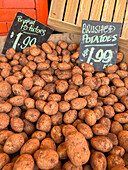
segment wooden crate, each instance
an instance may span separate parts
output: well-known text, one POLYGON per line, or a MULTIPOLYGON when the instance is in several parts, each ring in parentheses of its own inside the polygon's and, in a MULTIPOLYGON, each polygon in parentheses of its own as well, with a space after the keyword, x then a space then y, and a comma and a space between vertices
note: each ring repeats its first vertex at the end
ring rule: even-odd
POLYGON ((52 0, 48 20, 48 25, 56 31, 73 33, 80 34, 81 30, 81 23, 82 19, 89 20, 105 21, 110 22, 119 22, 123 24, 121 37, 125 39, 128 39, 128 5, 127 0, 52 0))

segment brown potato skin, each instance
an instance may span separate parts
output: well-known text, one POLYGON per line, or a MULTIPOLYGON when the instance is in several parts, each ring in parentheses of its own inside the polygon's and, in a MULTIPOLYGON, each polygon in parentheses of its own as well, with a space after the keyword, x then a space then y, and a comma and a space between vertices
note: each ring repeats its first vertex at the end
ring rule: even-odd
POLYGON ((83 167, 81 166, 76 166, 71 163, 71 161, 68 161, 61 167, 65 170, 73 170, 71 169, 76 170, 83 170, 83 167))
POLYGON ((85 121, 89 126, 93 126, 96 122, 96 115, 94 111, 90 110, 86 112, 85 115, 85 121))
POLYGON ((91 139, 93 137, 93 133, 92 130, 87 124, 83 123, 79 123, 77 126, 78 131, 83 134, 86 139, 91 139))
POLYGON ((20 170, 24 169, 25 170, 33 170, 34 166, 34 160, 31 155, 27 154, 24 154, 22 155, 18 158, 14 164, 13 170, 20 170))
POLYGON ((41 141, 46 137, 46 133, 41 131, 36 131, 32 134, 31 138, 36 138, 40 141, 41 141))
POLYGON ((71 108, 76 110, 80 110, 84 108, 87 104, 87 101, 83 98, 76 98, 72 100, 71 103, 71 108))
POLYGON ((51 116, 51 121, 53 126, 54 124, 54 126, 57 125, 61 125, 62 124, 63 114, 61 112, 57 112, 57 114, 51 116))
POLYGON ((64 100, 68 102, 78 97, 78 93, 77 90, 73 89, 71 89, 67 91, 64 96, 64 100))
POLYGON ((31 122, 36 122, 38 119, 40 115, 40 112, 36 109, 28 109, 26 113, 25 114, 25 118, 31 122))
POLYGON ((54 143, 60 144, 63 140, 62 130, 60 126, 54 126, 51 130, 51 138, 56 142, 54 143))
POLYGON ((64 112, 68 111, 70 108, 70 104, 68 102, 64 101, 60 101, 58 105, 58 107, 59 111, 63 113, 64 112))
POLYGON ((44 107, 44 112, 48 115, 55 115, 58 111, 58 103, 55 101, 49 101, 44 107))
POLYGON ((72 163, 76 166, 80 166, 84 164, 89 160, 90 154, 90 153, 87 142, 85 138, 81 133, 77 132, 75 133, 73 133, 67 136, 66 137, 65 141, 67 150, 67 154, 72 163), (79 153, 79 157, 77 156, 79 153), (72 143, 73 141, 74 143, 74 144, 72 143))
POLYGON ((62 132, 65 137, 72 133, 77 132, 77 129, 72 125, 64 125, 62 129, 62 132))
POLYGON ((55 167, 58 163, 59 159, 57 152, 51 149, 40 149, 36 151, 34 155, 34 157, 39 168, 42 169, 51 169, 55 167))
POLYGON ((108 133, 108 129, 106 128, 107 127, 100 123, 97 124, 95 124, 92 128, 94 134, 98 136, 106 136, 108 133))
POLYGON ((93 73, 94 73, 94 67, 91 65, 87 63, 82 63, 80 66, 83 71, 87 71, 93 73))
POLYGON ((24 139, 22 135, 20 134, 14 134, 9 137, 7 139, 4 145, 4 152, 10 154, 12 154, 16 152, 21 148, 24 143, 24 139))
POLYGON ((61 143, 57 148, 57 152, 59 156, 60 161, 61 160, 65 160, 68 159, 66 146, 65 142, 61 143))
POLYGON ((11 123, 10 121, 11 127, 15 132, 22 132, 23 130, 24 124, 23 120, 17 117, 13 117, 12 119, 11 117, 11 123))
POLYGON ((5 113, 0 113, 0 130, 2 130, 6 128, 9 124, 9 120, 10 120, 9 116, 5 113))
POLYGON ((2 169, 3 170, 13 170, 14 163, 12 161, 11 163, 7 163, 2 169))
POLYGON ((127 153, 128 151, 128 141, 127 143, 128 135, 128 131, 124 130, 123 129, 120 133, 119 131, 118 138, 120 147, 121 145, 126 151, 127 153))
POLYGON ((93 152, 90 159, 91 167, 96 170, 106 170, 107 166, 107 162, 106 158, 104 154, 100 152, 93 152))
POLYGON ((113 149, 108 153, 110 154, 114 155, 112 154, 122 157, 125 153, 125 151, 123 147, 119 146, 114 146, 113 149))
POLYGON ((46 138, 44 139, 43 139, 40 145, 40 149, 48 149, 46 148, 52 149, 56 151, 56 145, 54 141, 50 138, 46 138))
POLYGON ((10 160, 9 156, 5 153, 0 153, 0 169, 2 169, 6 164, 10 162, 10 160))
POLYGON ((119 132, 123 130, 123 128, 121 124, 117 121, 113 121, 111 125, 111 132, 117 135, 118 135, 119 132))
POLYGON ((77 116, 77 111, 75 110, 70 110, 66 112, 63 117, 63 120, 65 124, 71 124, 76 120, 77 116))
POLYGON ((0 131, 0 144, 3 145, 4 145, 4 144, 8 137, 12 135, 13 134, 15 134, 11 131, 7 130, 4 130, 0 131))

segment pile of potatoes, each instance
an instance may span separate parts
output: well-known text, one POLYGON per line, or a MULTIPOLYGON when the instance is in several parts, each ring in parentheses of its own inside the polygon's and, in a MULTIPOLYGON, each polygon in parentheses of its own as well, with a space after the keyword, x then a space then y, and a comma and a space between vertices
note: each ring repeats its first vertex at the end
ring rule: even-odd
POLYGON ((80 47, 75 43, 69 44, 61 40, 56 45, 51 41, 44 43, 40 46, 33 45, 24 49, 22 54, 21 52, 16 53, 13 48, 8 49, 5 56, 0 56, 0 169, 5 170, 65 170, 123 170, 128 169, 128 77, 127 64, 123 62, 123 54, 118 51, 117 58, 117 65, 113 65, 106 68, 104 72, 94 72, 93 66, 87 63, 83 63, 78 67, 79 57, 79 51, 80 47))

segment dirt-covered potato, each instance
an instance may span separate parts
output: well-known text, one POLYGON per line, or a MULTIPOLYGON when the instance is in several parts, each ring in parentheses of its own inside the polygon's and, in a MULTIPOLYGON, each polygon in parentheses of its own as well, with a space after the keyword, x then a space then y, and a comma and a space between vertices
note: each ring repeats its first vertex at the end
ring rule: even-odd
POLYGON ((36 131, 32 134, 31 138, 36 138, 40 141, 41 141, 46 137, 46 133, 42 131, 36 131))
POLYGON ((34 166, 34 160, 31 155, 27 154, 24 154, 22 155, 18 158, 14 164, 13 170, 20 170, 24 169, 25 170, 33 170, 34 166))
POLYGON ((91 94, 91 88, 88 86, 81 86, 78 90, 79 95, 82 96, 86 96, 91 94))
POLYGON ((118 67, 117 65, 112 65, 110 66, 106 68, 105 67, 105 72, 108 73, 115 73, 117 71, 118 67))
POLYGON ((64 125, 62 129, 62 132, 65 137, 72 133, 77 132, 77 129, 72 125, 64 125))
POLYGON ((10 160, 9 156, 5 153, 0 153, 0 169, 2 169, 6 164, 10 162, 10 160))
POLYGON ((127 123, 128 121, 128 113, 118 113, 120 114, 116 114, 114 117, 114 120, 118 121, 120 123, 127 123))
POLYGON ((68 161, 61 167, 65 170, 73 170, 71 169, 76 170, 83 170, 83 167, 81 166, 75 166, 75 165, 70 162, 72 161, 68 161))
POLYGON ((34 109, 35 105, 35 100, 31 98, 26 98, 24 102, 24 103, 28 110, 29 109, 34 109))
POLYGON ((36 109, 28 109, 26 113, 25 114, 25 118, 31 122, 36 122, 38 119, 40 115, 40 112, 36 109))
POLYGON ((4 152, 8 154, 12 154, 18 152, 16 151, 20 151, 19 150, 22 146, 24 143, 24 139, 22 135, 20 134, 12 134, 12 135, 8 137, 4 145, 4 152))
POLYGON ((2 169, 3 170, 13 170, 14 163, 12 161, 11 163, 7 163, 2 169))
POLYGON ((115 114, 115 112, 112 106, 106 105, 108 106, 103 106, 104 111, 104 115, 109 118, 112 118, 115 114))
POLYGON ((93 137, 93 133, 92 130, 87 124, 83 123, 79 123, 77 126, 78 131, 83 134, 86 139, 91 139, 93 137))
POLYGON ((85 114, 89 109, 84 108, 82 109, 78 112, 78 117, 82 120, 86 119, 85 118, 85 114))
POLYGON ((121 101, 125 106, 127 110, 128 108, 128 96, 126 96, 127 92, 126 92, 124 96, 121 97, 121 101))
POLYGON ((123 53, 119 52, 117 54, 117 58, 116 62, 117 64, 121 62, 122 61, 124 56, 123 57, 123 53))
POLYGON ((46 148, 52 149, 56 151, 56 145, 54 141, 50 138, 46 138, 44 139, 43 139, 40 145, 40 149, 48 149, 46 148))
POLYGON ((99 106, 95 106, 94 108, 94 112, 96 115, 96 119, 98 120, 104 116, 104 111, 103 107, 99 106))
POLYGON ((63 80, 59 80, 61 81, 58 81, 56 85, 56 89, 57 93, 61 94, 66 92, 68 88, 68 84, 67 81, 63 80))
POLYGON ((104 154, 100 152, 93 152, 90 159, 90 163, 92 168, 96 170, 106 170, 107 166, 107 162, 106 158, 104 154))
POLYGON ((55 142, 55 143, 59 144, 63 141, 62 128, 59 126, 54 126, 51 130, 51 137, 55 142))
POLYGON ((109 153, 109 154, 116 155, 122 157, 124 155, 125 151, 125 149, 123 147, 119 146, 113 146, 113 148, 109 153))
POLYGON ((118 135, 119 132, 123 130, 123 128, 121 124, 117 121, 113 121, 111 125, 111 132, 117 135, 118 135))
POLYGON ((68 102, 78 97, 78 93, 77 90, 73 89, 71 89, 67 91, 64 96, 64 100, 68 102))
POLYGON ((120 131, 118 135, 119 145, 123 147, 126 151, 127 153, 128 151, 128 131, 124 130, 120 131))
POLYGON ((9 116, 5 113, 0 113, 0 130, 2 130, 6 128, 9 124, 9 120, 10 120, 9 116))
POLYGON ((36 126, 37 129, 45 132, 49 132, 51 128, 51 119, 48 115, 44 114, 42 114, 38 120, 36 126))
POLYGON ((113 133, 109 133, 108 132, 107 137, 112 141, 113 145, 118 145, 118 141, 117 136, 113 133))
POLYGON ((39 150, 40 143, 38 139, 34 138, 33 139, 29 139, 21 148, 20 152, 21 156, 23 154, 32 154, 30 155, 34 154, 34 153, 38 148, 39 150))
POLYGON ((61 143, 57 148, 57 152, 59 156, 60 161, 61 160, 65 160, 68 159, 66 146, 65 142, 61 143))
POLYGON ((96 115, 94 111, 92 110, 88 110, 85 114, 85 121, 89 126, 93 126, 96 122, 97 120, 96 119, 96 115))
POLYGON ((83 71, 87 71, 93 73, 94 73, 94 67, 91 65, 87 63, 82 63, 81 66, 80 66, 83 71))
POLYGON ((40 169, 51 169, 55 167, 58 163, 59 159, 57 152, 51 149, 40 149, 36 151, 34 155, 34 159, 35 159, 37 164, 40 169))
POLYGON ((71 162, 76 166, 80 166, 88 162, 90 155, 90 153, 87 142, 85 138, 81 133, 77 132, 75 133, 73 133, 67 136, 66 137, 65 141, 67 150, 67 154, 71 162))
POLYGON ((79 86, 83 84, 83 79, 82 75, 78 74, 74 74, 72 77, 72 80, 75 85, 79 86))
POLYGON ((0 97, 8 97, 11 93, 12 92, 11 89, 11 85, 6 81, 1 81, 0 84, 0 97))
POLYGON ((23 120, 24 124, 24 131, 29 135, 31 135, 35 130, 35 125, 31 122, 25 119, 23 120))
POLYGON ((102 85, 98 90, 98 92, 99 96, 104 97, 110 94, 110 90, 111 91, 109 86, 107 85, 102 85))
POLYGON ((77 111, 75 110, 71 110, 67 111, 64 115, 63 120, 65 124, 71 124, 76 120, 77 116, 77 111))
POLYGON ((105 125, 101 124, 103 123, 97 123, 99 124, 95 124, 92 128, 93 133, 98 136, 106 136, 108 134, 108 130, 105 125))
POLYGON ((44 100, 44 101, 48 98, 49 94, 50 93, 44 90, 41 90, 37 91, 34 95, 34 99, 37 100, 44 100))
POLYGON ((108 152, 113 148, 113 144, 111 140, 107 137, 103 136, 96 136, 91 139, 91 144, 93 148, 99 151, 104 152, 108 152))
POLYGON ((55 101, 49 101, 44 107, 44 112, 49 115, 55 115, 58 111, 58 103, 55 101))
POLYGON ((60 101, 58 105, 59 107, 58 108, 60 112, 65 112, 69 110, 70 108, 70 104, 68 102, 64 101, 60 101))
POLYGON ((16 132, 22 132, 23 130, 24 124, 23 120, 17 117, 12 117, 10 123, 12 129, 16 132))
POLYGON ((71 108, 75 110, 80 110, 84 108, 87 104, 87 101, 83 98, 76 98, 72 100, 71 103, 71 108))

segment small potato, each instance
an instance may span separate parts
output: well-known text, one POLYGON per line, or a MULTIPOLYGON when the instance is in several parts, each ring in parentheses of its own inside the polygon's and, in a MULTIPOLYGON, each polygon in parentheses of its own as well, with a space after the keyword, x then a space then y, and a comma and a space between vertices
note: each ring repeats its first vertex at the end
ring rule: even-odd
POLYGON ((22 83, 23 86, 25 90, 30 90, 32 88, 33 84, 33 79, 31 78, 25 78, 22 83))
POLYGON ((77 44, 73 43, 68 45, 68 49, 69 51, 73 51, 77 49, 77 44))
POLYGON ((104 124, 102 125, 106 126, 107 129, 110 130, 111 124, 111 120, 110 119, 106 117, 102 117, 99 121, 99 123, 104 124))
POLYGON ((25 101, 25 105, 27 108, 28 109, 34 109, 35 105, 35 100, 31 98, 26 98, 25 101))
MULTIPOLYGON (((68 170, 83 170, 83 167, 81 166, 76 166, 71 163, 71 161, 67 161, 62 167, 63 169, 68 170)), ((85 170, 86 170, 86 169, 85 168, 85 170)))
POLYGON ((83 77, 79 74, 75 74, 72 76, 72 80, 75 85, 79 86, 83 84, 83 77))
POLYGON ((113 78, 115 79, 112 79, 112 83, 117 87, 123 87, 124 86, 124 82, 121 80, 117 78, 113 78))
POLYGON ((60 55, 62 51, 62 48, 61 50, 60 46, 57 45, 56 48, 57 54, 60 55))
POLYGON ((14 164, 13 170, 20 170, 24 169, 25 170, 33 170, 34 166, 34 160, 31 155, 27 154, 24 154, 22 155, 18 158, 14 164))
POLYGON ((30 139, 22 146, 20 151, 20 155, 25 154, 32 154, 30 155, 34 154, 35 151, 39 149, 40 143, 38 139, 34 138, 32 139, 30 139))
POLYGON ((84 109, 86 108, 82 109, 78 112, 78 117, 82 120, 86 119, 85 118, 85 113, 90 109, 84 109))
POLYGON ((115 94, 115 92, 117 88, 116 86, 112 86, 110 87, 111 91, 111 94, 115 94))
POLYGON ((79 123, 83 123, 83 120, 79 119, 76 119, 72 125, 76 128, 79 123))
POLYGON ((0 153, 0 169, 2 169, 6 164, 10 162, 10 160, 9 156, 5 153, 0 153))
POLYGON ((41 141, 46 137, 46 133, 41 131, 36 131, 32 134, 31 138, 36 138, 40 141, 41 141))
POLYGON ((9 124, 9 119, 10 119, 8 115, 5 113, 0 113, 0 130, 2 130, 6 128, 9 124))
POLYGON ((64 100, 67 102, 68 102, 78 97, 78 92, 76 90, 72 89, 71 89, 67 91, 64 96, 64 100))
POLYGON ((108 106, 103 106, 104 111, 104 115, 109 118, 112 118, 115 114, 115 112, 112 106, 106 105, 108 106))
POLYGON ((13 93, 17 96, 20 96, 29 97, 29 94, 24 88, 21 84, 14 84, 12 85, 12 89, 13 93))
POLYGON ((86 77, 84 80, 84 85, 85 85, 89 86, 93 91, 96 87, 96 83, 97 85, 96 80, 96 78, 94 77, 86 77))
POLYGON ((57 93, 61 94, 66 92, 68 88, 68 84, 67 81, 63 80, 61 80, 57 82, 56 89, 57 93))
POLYGON ((24 124, 23 120, 17 117, 13 117, 12 119, 11 117, 11 121, 10 124, 12 129, 16 132, 22 132, 23 130, 24 124))
POLYGON ((96 170, 106 170, 107 166, 107 162, 106 158, 104 154, 100 152, 93 152, 90 159, 90 163, 92 168, 96 170))
POLYGON ((33 98, 36 100, 46 100, 48 98, 49 94, 47 91, 43 90, 40 90, 35 93, 33 98))
POLYGON ((128 76, 128 72, 124 70, 117 70, 116 72, 120 77, 122 79, 128 76))
POLYGON ((49 132, 51 128, 51 119, 48 115, 44 114, 42 114, 38 120, 36 126, 37 129, 45 132, 49 132))
POLYGON ((12 58, 15 54, 16 53, 14 49, 13 48, 9 48, 6 52, 6 54, 5 54, 8 59, 11 60, 12 58))
POLYGON ((8 82, 4 81, 1 81, 0 84, 0 97, 7 97, 11 94, 12 90, 11 92, 11 86, 8 82))
POLYGON ((113 149, 108 153, 112 155, 116 155, 122 157, 124 155, 125 151, 123 147, 119 146, 114 146, 113 149))
POLYGON ((1 169, 4 170, 13 170, 14 163, 10 162, 12 163, 8 163, 1 169))
POLYGON ((113 145, 118 145, 118 141, 117 136, 113 133, 109 133, 108 132, 107 137, 112 141, 113 145))
POLYGON ((25 119, 23 120, 24 124, 24 131, 29 135, 31 135, 35 130, 35 125, 31 122, 29 122, 29 121, 25 119))
POLYGON ((101 85, 109 85, 110 81, 108 77, 101 77, 101 85))
POLYGON ((113 99, 114 103, 118 102, 118 99, 116 95, 112 94, 111 94, 107 97, 111 97, 113 99))
POLYGON ((71 60, 74 61, 79 58, 79 52, 77 51, 71 55, 71 60))
POLYGON ((67 111, 64 115, 63 120, 65 124, 71 124, 76 120, 77 116, 77 111, 75 110, 71 110, 67 111))
MULTIPOLYGON (((91 94, 91 88, 88 86, 81 86, 78 90, 79 95, 82 96, 86 96, 91 94)), ((77 95, 77 97, 78 97, 78 96, 77 95)))
POLYGON ((103 101, 104 105, 113 105, 114 104, 114 100, 110 97, 108 96, 104 98, 103 101))
POLYGON ((112 169, 114 166, 119 165, 121 166, 125 166, 124 160, 119 156, 115 155, 109 155, 107 158, 107 162, 108 170, 112 169))
POLYGON ((55 101, 57 102, 61 101, 61 95, 57 94, 51 94, 49 95, 47 100, 50 101, 55 101))
POLYGON ((61 70, 67 70, 71 69, 71 65, 67 63, 59 63, 58 65, 58 69, 61 70))
POLYGON ((49 83, 46 85, 45 86, 43 89, 50 93, 55 93, 55 84, 51 83, 49 83))
POLYGON ((58 111, 58 103, 55 101, 49 101, 44 107, 44 113, 48 114, 49 115, 55 115, 58 111))
POLYGON ((111 140, 107 137, 103 136, 96 136, 91 139, 91 144, 93 148, 99 151, 104 152, 108 152, 113 148, 113 144, 111 140))
POLYGON ((25 143, 28 139, 28 135, 24 132, 19 133, 24 137, 24 138, 25 143))
POLYGON ((72 75, 77 74, 83 75, 81 74, 83 73, 80 67, 76 66, 74 66, 72 70, 72 75))
POLYGON ((36 103, 36 109, 37 109, 41 112, 45 111, 44 110, 44 107, 46 103, 45 101, 41 100, 37 100, 36 103))
POLYGON ((111 133, 113 133, 117 135, 118 135, 119 132, 123 130, 123 128, 121 124, 117 121, 113 121, 111 125, 111 133))
POLYGON ((96 115, 96 119, 98 120, 104 116, 104 109, 100 106, 95 106, 94 108, 94 112, 96 115))
POLYGON ((118 67, 117 65, 112 65, 106 68, 105 69, 105 73, 110 73, 108 74, 112 73, 115 73, 117 71, 118 67))
POLYGON ((128 96, 125 95, 127 94, 126 92, 124 96, 121 97, 121 101, 125 106, 127 110, 128 108, 128 96))
POLYGON ((55 125, 53 126, 57 125, 61 125, 62 124, 63 114, 61 112, 57 112, 56 114, 51 116, 52 125, 55 125))
POLYGON ((64 125, 62 129, 62 132, 65 137, 72 133, 77 132, 77 129, 72 125, 64 125))
POLYGON ((99 96, 104 97, 110 94, 110 87, 107 85, 102 85, 98 90, 98 92, 99 96))
POLYGON ((48 54, 51 54, 52 52, 52 50, 49 44, 47 43, 43 43, 41 46, 44 52, 48 54))
POLYGON ((66 80, 71 78, 72 77, 71 70, 66 70, 60 71, 62 70, 56 70, 55 73, 57 75, 58 79, 62 80, 66 80))
POLYGON ((70 108, 70 104, 68 102, 64 101, 60 101, 58 105, 59 105, 59 111, 61 112, 65 112, 69 110, 70 108))
POLYGON ((93 126, 96 122, 96 115, 94 111, 90 110, 86 112, 85 115, 85 121, 89 126, 93 126))
POLYGON ((30 78, 33 77, 33 72, 28 66, 24 66, 21 71, 26 78, 30 78))
POLYGON ((0 131, 0 144, 3 145, 4 145, 4 144, 8 137, 12 135, 13 134, 15 134, 11 131, 7 130, 4 130, 0 131))
MULTIPOLYGON (((39 86, 44 87, 45 83, 45 81, 40 77, 36 75, 32 77, 33 81, 33 85, 38 87, 39 86)), ((39 90, 40 90, 40 89, 39 88, 39 90)))
POLYGON ((10 104, 12 104, 14 106, 20 106, 24 105, 25 99, 25 97, 23 96, 15 96, 13 97, 8 100, 10 104))
POLYGON ((93 133, 92 130, 87 124, 83 123, 79 123, 77 126, 78 131, 83 134, 86 139, 91 139, 93 137, 93 133))
POLYGON ((30 47, 30 55, 34 56, 38 56, 40 54, 41 50, 39 48, 35 47, 30 47))
POLYGON ((13 107, 9 113, 7 114, 11 117, 20 117, 21 113, 21 109, 18 107, 13 107))
POLYGON ((125 149, 127 153, 128 151, 128 131, 124 130, 120 131, 118 135, 119 145, 125 149))
POLYGON ((119 79, 120 79, 119 75, 115 73, 110 73, 112 74, 108 74, 107 76, 110 80, 111 82, 114 78, 119 79))
POLYGON ((128 123, 128 113, 120 113, 118 114, 117 114, 114 116, 114 120, 118 121, 120 123, 128 123))
POLYGON ((72 163, 76 166, 80 166, 88 162, 90 155, 90 153, 87 142, 85 138, 81 133, 77 132, 75 133, 73 133, 67 136, 66 135, 65 141, 67 150, 67 154, 72 163))
POLYGON ((17 84, 18 82, 18 78, 15 76, 9 76, 4 80, 6 81, 10 84, 12 85, 13 84, 17 84))
POLYGON ((7 78, 10 74, 10 70, 6 68, 1 71, 1 75, 3 78, 7 78))
POLYGON ((66 42, 62 41, 59 43, 59 45, 62 49, 66 49, 68 46, 68 44, 66 42))
POLYGON ((8 154, 12 154, 17 152, 22 146, 24 143, 24 139, 22 135, 20 134, 14 134, 10 136, 9 136, 6 141, 4 145, 4 152, 8 154))
POLYGON ((41 141, 40 149, 48 149, 48 148, 56 151, 56 145, 54 141, 50 138, 46 138, 44 139, 43 139, 42 143, 41 141))
POLYGON ((107 135, 109 131, 108 130, 106 127, 107 126, 105 126, 101 123, 97 123, 99 124, 95 124, 92 128, 93 133, 98 136, 103 136, 107 135))
POLYGON ((89 95, 90 96, 84 96, 87 98, 85 98, 87 101, 87 106, 88 108, 92 108, 96 106, 97 104, 97 98, 94 97, 89 95))
POLYGON ((56 143, 58 144, 62 142, 63 141, 62 128, 61 130, 60 126, 54 126, 51 130, 51 137, 55 142, 56 143))
POLYGON ((25 118, 31 122, 36 122, 38 119, 40 115, 40 112, 36 109, 28 109, 26 113, 25 114, 25 118))
POLYGON ((64 160, 68 159, 66 146, 65 142, 64 142, 60 144, 57 149, 57 154, 58 152, 59 158, 60 160, 64 160))
POLYGON ((93 73, 94 73, 94 67, 91 65, 87 63, 82 63, 80 66, 83 71, 87 71, 93 73))
POLYGON ((117 59, 116 64, 120 63, 123 59, 124 55, 123 57, 123 53, 119 52, 117 54, 117 59))
POLYGON ((58 163, 59 159, 57 152, 51 149, 40 149, 36 151, 34 155, 34 159, 36 160, 37 166, 41 169, 46 169, 46 170, 54 168, 58 163))
POLYGON ((127 77, 123 79, 124 83, 126 88, 128 89, 128 77, 127 77))
POLYGON ((31 61, 30 60, 27 64, 27 65, 30 69, 34 71, 35 70, 37 66, 35 62, 31 61))
POLYGON ((126 166, 128 166, 128 153, 125 153, 123 157, 123 159, 125 163, 126 166))
POLYGON ((75 110, 80 110, 84 108, 87 104, 87 101, 83 98, 76 98, 72 100, 71 103, 71 108, 75 110))
POLYGON ((83 170, 92 170, 91 166, 86 164, 85 166, 84 164, 83 170))

